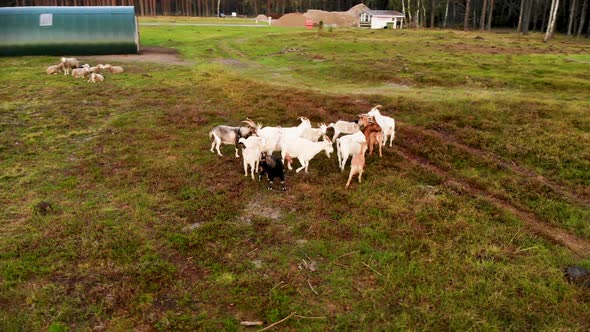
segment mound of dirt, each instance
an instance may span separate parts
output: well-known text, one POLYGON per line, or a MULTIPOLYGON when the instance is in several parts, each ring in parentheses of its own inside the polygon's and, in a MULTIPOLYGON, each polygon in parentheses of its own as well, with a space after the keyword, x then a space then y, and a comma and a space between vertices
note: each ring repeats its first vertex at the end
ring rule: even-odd
POLYGON ((303 27, 306 20, 312 20, 316 26, 321 20, 326 25, 341 27, 353 27, 358 25, 360 16, 361 13, 366 10, 370 10, 370 8, 363 4, 358 4, 349 9, 348 11, 342 12, 337 11, 333 12, 318 10, 308 10, 305 14, 296 13, 292 13, 284 15, 280 19, 273 21, 273 25, 287 27, 303 27))
POLYGON ((272 24, 273 26, 286 27, 304 27, 306 19, 307 19, 303 14, 299 13, 290 13, 282 16, 277 20, 273 20, 272 24))
POLYGON ((350 8, 346 13, 347 13, 352 16, 356 17, 360 16, 360 15, 363 11, 370 10, 370 8, 365 5, 361 3, 350 8))
POLYGON ((257 21, 268 21, 268 17, 266 15, 262 14, 258 15, 255 19, 257 21))
POLYGON ((320 21, 323 21, 325 25, 328 25, 342 27, 350 27, 358 25, 358 17, 353 16, 348 14, 348 12, 330 12, 319 10, 308 10, 304 15, 308 19, 313 20, 314 24, 319 24, 320 21))

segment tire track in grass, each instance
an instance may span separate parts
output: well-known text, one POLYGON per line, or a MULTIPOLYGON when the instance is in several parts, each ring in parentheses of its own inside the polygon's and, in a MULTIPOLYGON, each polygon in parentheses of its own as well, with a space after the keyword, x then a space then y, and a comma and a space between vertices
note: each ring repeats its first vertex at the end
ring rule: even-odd
POLYGON ((462 179, 455 177, 421 157, 414 154, 407 149, 398 145, 395 152, 413 164, 423 168, 448 182, 453 182, 459 186, 463 190, 471 195, 484 199, 491 203, 498 208, 508 211, 520 219, 531 232, 539 235, 568 248, 577 256, 584 258, 590 256, 590 242, 583 239, 562 229, 547 224, 541 221, 532 213, 525 208, 489 193, 482 189, 474 187, 473 185, 462 179))
POLYGON ((553 180, 548 179, 542 175, 521 165, 518 165, 513 162, 509 162, 491 153, 472 147, 460 142, 455 138, 448 134, 429 129, 425 129, 404 123, 401 131, 407 131, 408 133, 417 132, 424 136, 428 136, 437 138, 444 144, 452 146, 458 150, 478 157, 485 161, 496 164, 503 169, 508 170, 524 178, 539 182, 565 198, 570 202, 585 207, 590 206, 590 194, 585 191, 581 191, 576 194, 570 191, 563 185, 553 180))

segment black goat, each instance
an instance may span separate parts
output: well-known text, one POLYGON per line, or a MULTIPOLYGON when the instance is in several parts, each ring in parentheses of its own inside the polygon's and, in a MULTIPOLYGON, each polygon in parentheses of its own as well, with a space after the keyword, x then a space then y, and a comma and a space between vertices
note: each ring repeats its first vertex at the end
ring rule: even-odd
POLYGON ((259 174, 259 180, 261 180, 262 175, 266 174, 269 182, 268 187, 269 190, 273 190, 272 186, 273 184, 273 180, 278 177, 281 181, 281 190, 284 191, 286 190, 284 179, 284 170, 283 165, 282 158, 271 154, 267 154, 266 152, 262 152, 261 156, 261 160, 259 164, 261 170, 259 174))

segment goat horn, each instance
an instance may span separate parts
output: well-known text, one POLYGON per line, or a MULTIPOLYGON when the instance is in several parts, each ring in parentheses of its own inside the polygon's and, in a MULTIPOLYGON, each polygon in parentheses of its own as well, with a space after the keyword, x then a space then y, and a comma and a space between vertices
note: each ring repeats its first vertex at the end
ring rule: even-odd
POLYGON ((373 108, 382 108, 382 105, 378 104, 380 105, 377 105, 373 108))
POLYGON ((256 124, 251 120, 249 118, 245 118, 247 119, 242 121, 242 122, 247 124, 253 127, 254 128, 256 128, 256 124))

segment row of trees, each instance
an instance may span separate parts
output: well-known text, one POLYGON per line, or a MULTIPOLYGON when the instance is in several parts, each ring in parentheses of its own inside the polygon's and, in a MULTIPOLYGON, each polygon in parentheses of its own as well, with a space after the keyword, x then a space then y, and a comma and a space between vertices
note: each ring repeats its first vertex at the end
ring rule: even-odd
POLYGON ((406 22, 413 27, 461 27, 466 30, 471 29, 489 30, 492 26, 514 28, 525 35, 532 31, 547 31, 548 38, 556 29, 569 35, 581 36, 590 34, 590 23, 588 5, 589 0, 160 0, 5 0, 6 6, 114 6, 123 5, 136 7, 139 15, 151 15, 215 16, 222 12, 237 12, 241 15, 274 14, 282 14, 290 12, 304 12, 308 9, 319 9, 331 11, 344 11, 359 3, 363 3, 373 9, 384 9, 400 11, 406 13, 406 22))

